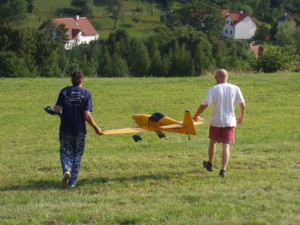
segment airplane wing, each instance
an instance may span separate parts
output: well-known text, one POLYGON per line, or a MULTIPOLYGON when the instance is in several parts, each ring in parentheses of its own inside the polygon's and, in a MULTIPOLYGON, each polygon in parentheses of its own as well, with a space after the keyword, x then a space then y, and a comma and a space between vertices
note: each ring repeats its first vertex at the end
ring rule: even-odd
POLYGON ((102 134, 105 135, 121 134, 139 133, 144 132, 145 132, 149 131, 142 128, 121 128, 123 129, 107 130, 102 131, 102 134))

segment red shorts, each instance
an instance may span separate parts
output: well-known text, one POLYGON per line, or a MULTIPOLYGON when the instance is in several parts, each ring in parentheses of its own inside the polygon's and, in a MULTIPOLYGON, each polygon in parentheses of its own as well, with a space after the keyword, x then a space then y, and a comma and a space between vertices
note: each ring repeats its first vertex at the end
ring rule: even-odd
POLYGON ((225 128, 220 127, 216 127, 210 126, 209 137, 211 139, 219 143, 228 144, 233 144, 234 142, 234 137, 235 127, 223 127, 225 128))

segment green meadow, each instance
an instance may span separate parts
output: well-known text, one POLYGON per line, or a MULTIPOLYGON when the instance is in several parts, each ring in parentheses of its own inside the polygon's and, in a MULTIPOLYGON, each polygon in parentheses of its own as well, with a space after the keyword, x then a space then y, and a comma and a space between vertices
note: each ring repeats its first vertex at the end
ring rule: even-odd
MULTIPOLYGON (((162 26, 160 19, 162 12, 161 5, 157 4, 155 6, 155 13, 151 16, 152 7, 152 3, 142 1, 138 4, 136 0, 127 0, 124 4, 122 11, 117 24, 117 29, 126 29, 130 33, 132 37, 142 38, 146 37, 150 34, 157 28, 162 26), (143 9, 143 13, 139 13, 135 11, 138 5, 143 9)), ((71 6, 71 0, 53 0, 49 1, 41 0, 35 0, 35 8, 33 13, 27 13, 27 19, 23 22, 22 26, 27 26, 38 29, 41 24, 52 18, 63 17, 74 17, 76 13, 76 9, 71 6)), ((111 16, 107 11, 106 6, 101 0, 95 0, 92 8, 94 17, 90 19, 92 24, 98 32, 100 39, 107 39, 110 33, 113 31, 114 21, 111 16)))
MULTIPOLYGON (((59 154, 58 132, 59 118, 44 113, 43 108, 48 105, 53 105, 59 90, 70 83, 69 79, 48 79, 44 78, 22 79, 0 79, 0 225, 31 224, 61 225, 66 224, 100 224, 125 225, 134 224, 189 225, 204 224, 265 225, 289 225, 300 224, 299 208, 300 204, 300 127, 300 89, 299 74, 289 73, 278 73, 274 74, 237 74, 229 76, 229 82, 239 85, 245 97, 247 108, 245 122, 236 128, 236 142, 231 148, 231 157, 225 180, 217 176, 221 162, 220 147, 218 144, 215 162, 216 170, 211 173, 202 168, 202 161, 207 159, 209 116, 212 106, 202 115, 208 122, 197 127, 197 135, 188 140, 186 135, 167 133, 166 139, 160 139, 153 133, 143 133, 143 142, 135 143, 130 135, 106 136, 97 136, 89 126, 87 141, 77 188, 65 190, 60 189, 60 180, 62 176, 59 154)), ((110 129, 135 126, 130 116, 135 113, 144 113, 151 114, 158 111, 178 120, 182 120, 185 109, 195 112, 209 89, 215 82, 212 75, 192 78, 117 78, 113 79, 87 78, 84 85, 92 92, 94 109, 93 117, 103 129, 110 129)))

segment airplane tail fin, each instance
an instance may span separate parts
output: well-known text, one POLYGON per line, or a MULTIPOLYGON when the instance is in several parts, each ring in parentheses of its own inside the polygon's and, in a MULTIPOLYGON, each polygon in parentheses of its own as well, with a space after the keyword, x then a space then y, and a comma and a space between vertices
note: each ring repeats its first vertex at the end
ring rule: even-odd
POLYGON ((187 134, 194 135, 196 135, 196 131, 195 127, 190 111, 186 110, 184 116, 183 125, 186 129, 187 134))

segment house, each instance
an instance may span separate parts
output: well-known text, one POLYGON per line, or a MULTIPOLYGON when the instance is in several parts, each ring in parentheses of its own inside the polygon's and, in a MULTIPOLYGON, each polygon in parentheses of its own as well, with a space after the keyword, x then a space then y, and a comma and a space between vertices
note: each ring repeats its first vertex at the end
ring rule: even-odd
POLYGON ((249 14, 245 12, 241 11, 240 12, 231 10, 222 10, 222 15, 225 19, 225 24, 223 28, 222 37, 228 38, 239 39, 251 39, 255 34, 255 33, 257 26, 255 18, 249 14))
POLYGON ((282 26, 286 26, 285 25, 286 22, 290 22, 294 24, 297 30, 299 31, 300 27, 300 18, 293 18, 290 16, 289 16, 287 12, 285 14, 278 19, 278 27, 282 26))
POLYGON ((65 49, 67 50, 71 49, 75 46, 85 43, 89 44, 88 43, 93 40, 97 40, 99 37, 99 35, 93 26, 90 22, 86 17, 79 17, 78 15, 73 18, 56 18, 42 24, 39 29, 41 31, 50 30, 52 35, 52 38, 57 38, 61 35, 59 35, 59 30, 61 25, 64 25, 65 31, 64 30, 65 33, 63 38, 65 42, 65 49))
POLYGON ((263 47, 258 44, 252 43, 251 41, 250 46, 251 51, 254 53, 254 54, 257 59, 259 56, 263 55, 264 51, 263 47))

